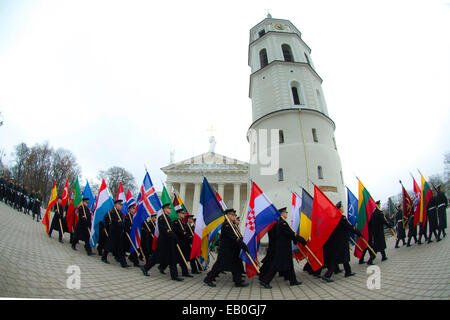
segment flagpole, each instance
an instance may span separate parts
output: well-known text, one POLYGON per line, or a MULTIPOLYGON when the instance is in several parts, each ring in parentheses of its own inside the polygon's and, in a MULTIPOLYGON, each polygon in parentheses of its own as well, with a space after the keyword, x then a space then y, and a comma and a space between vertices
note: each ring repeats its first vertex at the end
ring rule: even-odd
POLYGON ((364 238, 365 237, 360 237, 360 240, 361 238, 364 243, 365 243, 368 248, 375 256, 376 258, 376 253, 374 251, 364 238))
POLYGON ((363 251, 355 241, 352 237, 349 237, 350 239, 357 248, 362 252, 363 252, 363 251))
MULTIPOLYGON (((197 256, 196 259, 198 263, 199 263, 202 270, 203 272, 204 270, 204 269, 199 260, 197 256)), ((189 224, 187 224, 188 227, 190 231, 192 236, 194 236, 194 234, 189 224)), ((192 244, 190 244, 191 249, 192 251, 192 244)))
POLYGON ((58 202, 57 203, 56 202, 59 216, 59 222, 61 230, 62 237, 64 236, 64 232, 62 227, 61 216, 61 215, 58 202))
MULTIPOLYGON (((89 227, 87 228, 90 236, 90 238, 92 241, 93 244, 93 240, 91 232, 89 227)), ((85 213, 84 204, 82 204, 83 211, 84 215, 84 217, 86 220, 87 222, 87 218, 85 213)))

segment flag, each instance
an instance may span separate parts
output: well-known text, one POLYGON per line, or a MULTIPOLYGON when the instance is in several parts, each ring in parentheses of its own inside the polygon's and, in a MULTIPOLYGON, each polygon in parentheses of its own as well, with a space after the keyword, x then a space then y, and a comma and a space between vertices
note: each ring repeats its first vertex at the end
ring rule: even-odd
POLYGON ((421 189, 422 191, 420 199, 420 212, 419 216, 420 216, 419 222, 422 222, 422 226, 425 227, 426 222, 426 218, 427 208, 429 201, 433 195, 432 192, 431 188, 427 181, 425 179, 421 173, 421 189))
POLYGON ((56 182, 54 182, 50 197, 46 211, 42 220, 43 225, 44 223, 46 233, 49 233, 50 213, 51 209, 55 204, 57 201, 57 193, 56 182))
POLYGON ((128 208, 127 204, 126 197, 123 187, 122 182, 120 182, 116 197, 115 201, 116 200, 122 200, 122 207, 121 212, 124 216, 125 215, 128 213, 128 208))
POLYGON ((91 236, 89 242, 94 249, 98 241, 99 235, 99 223, 103 220, 105 216, 114 206, 114 201, 110 192, 108 189, 104 179, 102 179, 101 187, 100 188, 95 206, 91 228, 90 232, 91 236))
MULTIPOLYGON (((139 241, 140 237, 140 231, 142 223, 149 217, 154 213, 158 213, 157 218, 162 214, 162 206, 148 172, 146 172, 145 176, 138 195, 137 202, 137 209, 133 219, 132 224, 130 231, 130 238, 133 244, 130 248, 130 252, 135 252, 134 247, 138 248, 140 245, 139 241)), ((156 242, 159 235, 158 224, 156 223, 153 242, 152 247, 154 251, 156 248, 156 242)))
MULTIPOLYGON (((296 192, 292 192, 292 208, 291 225, 292 229, 298 234, 300 234, 300 223, 301 215, 302 199, 296 192)), ((298 261, 304 258, 303 254, 298 254, 300 253, 297 246, 292 241, 291 245, 292 249, 298 261)))
POLYGON ((224 212, 221 205, 217 199, 215 193, 205 177, 204 178, 200 197, 200 201, 196 216, 196 223, 195 227, 190 259, 191 260, 201 255, 204 261, 208 261, 209 250, 208 249, 208 234, 224 221, 224 212))
POLYGON ((161 201, 162 205, 169 204, 170 204, 171 212, 169 216, 169 218, 173 221, 175 221, 179 219, 178 215, 170 198, 170 195, 164 185, 163 188, 161 196, 161 201))
POLYGON ((78 217, 75 212, 82 200, 80 188, 77 176, 73 190, 73 202, 72 200, 70 204, 69 202, 69 207, 66 216, 66 220, 69 232, 73 232, 75 228, 78 221, 78 217))
MULTIPOLYGON (((136 205, 136 201, 129 189, 128 188, 126 196, 126 201, 127 211, 128 213, 128 208, 132 205, 136 205)), ((135 213, 136 215, 136 212, 135 213)))
MULTIPOLYGON (((362 238, 368 243, 369 237, 368 224, 373 213, 376 207, 376 204, 370 194, 358 178, 359 186, 358 211, 358 218, 357 222, 356 227, 362 234, 362 238)), ((358 238, 357 243, 359 247, 364 251, 367 247, 363 240, 360 238, 358 238)), ((362 258, 362 251, 359 250, 357 246, 355 246, 354 256, 358 258, 362 258)))
POLYGON ((416 182, 414 178, 413 179, 413 187, 414 197, 413 204, 414 224, 414 228, 420 221, 420 207, 421 193, 422 193, 420 188, 416 182))
MULTIPOLYGON (((208 243, 209 249, 210 251, 215 248, 219 238, 218 233, 219 232, 221 228, 223 223, 220 223, 208 236, 208 243)), ((227 210, 227 207, 220 195, 216 190, 215 194, 217 199, 221 205, 223 210, 227 210)))
POLYGON ((402 185, 402 194, 403 214, 403 227, 405 228, 408 221, 412 213, 413 208, 413 204, 411 199, 408 193, 402 185))
POLYGON ((300 218, 299 235, 307 241, 310 239, 311 233, 311 226, 313 207, 313 198, 306 190, 302 188, 302 201, 300 218))
POLYGON ((174 197, 172 203, 173 203, 173 207, 174 207, 176 211, 182 209, 184 209, 181 204, 179 198, 176 193, 174 193, 174 197))
MULTIPOLYGON (((355 227, 358 220, 358 200, 348 187, 347 188, 347 219, 353 227, 355 227)), ((356 243, 357 239, 356 235, 350 232, 349 233, 350 236, 356 243)), ((349 242, 353 245, 355 244, 351 241, 349 242)))
MULTIPOLYGON (((257 252, 259 248, 261 238, 273 227, 280 217, 279 211, 267 197, 255 182, 252 182, 252 187, 250 197, 246 223, 243 237, 243 241, 246 245, 248 249, 248 253, 254 261, 257 261, 257 252)), ((241 249, 240 258, 246 263, 246 271, 248 278, 255 276, 257 272, 247 254, 241 249)))
POLYGON ((93 194, 92 192, 89 184, 87 180, 86 185, 83 191, 82 198, 89 198, 88 207, 91 211, 94 211, 95 209, 96 199, 93 194))
MULTIPOLYGON (((311 224, 311 239, 309 244, 309 248, 323 265, 324 261, 323 256, 323 246, 333 232, 340 220, 342 215, 340 211, 317 186, 314 186, 313 210, 311 224)), ((316 260, 310 252, 308 252, 309 260, 311 263, 311 267, 314 271, 318 270, 321 266, 316 260)))
POLYGON ((61 206, 64 208, 66 204, 69 199, 69 193, 68 180, 66 180, 65 186, 63 190, 63 192, 61 198, 61 206))

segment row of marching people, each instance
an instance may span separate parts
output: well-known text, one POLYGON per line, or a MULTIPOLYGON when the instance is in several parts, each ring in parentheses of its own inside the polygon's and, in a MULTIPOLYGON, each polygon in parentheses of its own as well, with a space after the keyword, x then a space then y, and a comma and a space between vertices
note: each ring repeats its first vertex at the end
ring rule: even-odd
MULTIPOLYGON (((130 267, 126 260, 127 252, 129 261, 136 267, 141 267, 145 275, 149 276, 148 271, 154 264, 158 263, 160 272, 164 274, 166 269, 169 265, 172 280, 183 281, 178 275, 177 264, 181 267, 183 277, 192 277, 188 269, 188 262, 192 274, 199 274, 203 268, 197 259, 189 260, 192 242, 193 216, 185 213, 182 209, 176 211, 180 219, 173 221, 167 217, 171 211, 169 203, 163 205, 162 209, 163 213, 157 221, 155 213, 142 223, 140 231, 140 245, 137 249, 129 237, 137 205, 131 204, 128 208, 128 212, 125 216, 121 211, 122 207, 122 200, 116 200, 112 209, 106 214, 104 220, 99 223, 99 236, 96 248, 99 256, 104 263, 109 264, 108 256, 111 252, 113 257, 124 268, 130 267), (159 235, 156 242, 156 247, 153 251, 156 224, 158 223, 159 235), (141 259, 145 262, 144 266, 139 265, 141 259)), ((84 197, 81 204, 77 210, 78 214, 73 218, 77 220, 74 230, 70 235, 70 242, 73 250, 77 250, 78 241, 83 241, 86 252, 88 256, 92 255, 92 248, 90 243, 91 233, 92 214, 88 206, 89 198, 84 197)), ((63 233, 68 232, 67 225, 67 215, 64 217, 64 209, 61 205, 60 197, 53 208, 55 213, 52 220, 48 234, 50 238, 53 230, 59 232, 59 241, 63 242, 63 233)))
POLYGON ((421 224, 418 220, 413 218, 420 213, 411 213, 406 221, 403 216, 404 214, 401 203, 397 206, 396 221, 397 240, 394 248, 398 248, 401 240, 404 246, 410 247, 412 239, 414 239, 414 244, 422 245, 422 236, 427 243, 433 242, 432 238, 433 234, 435 239, 438 243, 442 238, 446 236, 447 220, 446 211, 448 204, 448 200, 440 185, 437 185, 436 191, 430 199, 427 206, 425 218, 421 224), (406 233, 406 228, 409 231, 406 233))

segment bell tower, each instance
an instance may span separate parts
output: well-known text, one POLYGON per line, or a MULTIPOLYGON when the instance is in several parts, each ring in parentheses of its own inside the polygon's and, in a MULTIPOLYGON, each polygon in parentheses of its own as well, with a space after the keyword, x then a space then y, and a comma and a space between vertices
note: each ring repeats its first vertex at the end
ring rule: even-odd
POLYGON ((247 134, 251 155, 261 151, 253 133, 257 133, 256 138, 260 140, 262 132, 267 132, 267 153, 272 158, 278 155, 278 169, 270 174, 264 173, 262 161, 250 162, 249 174, 274 203, 278 207, 290 207, 291 199, 290 190, 299 190, 300 185, 313 195, 314 184, 320 187, 332 201, 346 203, 345 192, 341 164, 334 135, 335 124, 329 116, 322 88, 322 79, 316 70, 311 57, 311 48, 303 41, 301 32, 288 20, 271 18, 270 13, 266 18, 253 27, 250 31, 248 63, 251 69, 249 95, 252 102, 252 123, 247 134), (272 129, 280 130, 275 145, 270 138, 270 133, 272 129))

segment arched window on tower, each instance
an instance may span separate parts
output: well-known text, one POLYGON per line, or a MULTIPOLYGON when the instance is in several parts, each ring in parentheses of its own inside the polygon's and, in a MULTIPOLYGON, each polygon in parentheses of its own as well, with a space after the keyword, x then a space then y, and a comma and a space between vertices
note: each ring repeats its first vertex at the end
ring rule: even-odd
POLYGON ((315 128, 312 128, 312 132, 313 140, 314 142, 318 142, 317 131, 315 128))
POLYGON ((263 68, 268 65, 268 61, 267 50, 265 49, 261 49, 259 53, 261 68, 263 68))
POLYGON ((279 168, 278 173, 278 180, 280 181, 284 181, 284 173, 282 168, 279 168))
POLYGON ((310 65, 310 62, 307 54, 305 53, 304 53, 306 60, 307 64, 310 65))
POLYGON ((284 61, 288 62, 292 62, 294 61, 293 58, 292 51, 289 45, 285 44, 282 45, 282 49, 284 60, 284 61))
POLYGON ((283 130, 279 130, 279 141, 280 145, 282 143, 284 143, 284 134, 283 130))
POLYGON ((323 179, 323 170, 321 166, 319 166, 317 167, 318 175, 318 179, 323 179))
POLYGON ((303 98, 303 94, 300 83, 296 81, 295 81, 291 83, 291 88, 292 100, 294 105, 305 105, 304 99, 303 98))

